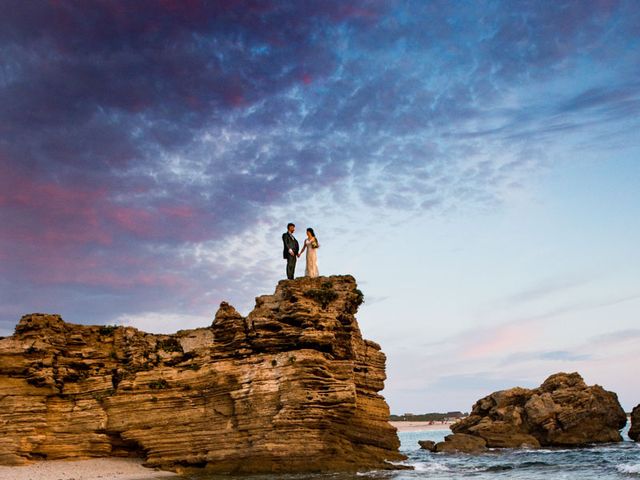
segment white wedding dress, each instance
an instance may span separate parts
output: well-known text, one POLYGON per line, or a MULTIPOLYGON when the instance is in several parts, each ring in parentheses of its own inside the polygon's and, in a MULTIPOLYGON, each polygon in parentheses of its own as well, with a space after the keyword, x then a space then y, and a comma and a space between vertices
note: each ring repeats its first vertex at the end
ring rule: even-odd
POLYGON ((317 263, 317 248, 310 247, 312 242, 309 238, 305 239, 306 253, 306 261, 305 276, 314 278, 319 276, 318 268, 317 263))

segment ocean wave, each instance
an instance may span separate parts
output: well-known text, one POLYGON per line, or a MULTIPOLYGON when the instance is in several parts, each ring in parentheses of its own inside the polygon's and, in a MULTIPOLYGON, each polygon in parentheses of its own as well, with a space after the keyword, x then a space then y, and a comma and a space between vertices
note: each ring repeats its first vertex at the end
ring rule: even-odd
POLYGON ((529 468, 548 467, 552 467, 555 465, 546 462, 540 461, 528 461, 522 463, 517 466, 519 468, 529 468))
POLYGON ((451 471, 451 468, 443 464, 434 462, 417 462, 413 464, 415 471, 426 472, 446 472, 451 471))
POLYGON ((624 473, 636 474, 640 474, 640 464, 621 464, 623 465, 618 465, 616 468, 619 472, 624 473))
POLYGON ((515 469, 513 465, 493 465, 488 467, 487 467, 482 471, 487 472, 498 472, 515 469))
POLYGON ((578 451, 578 449, 564 449, 560 448, 554 449, 545 449, 539 448, 541 449, 513 449, 510 453, 518 455, 544 454, 557 454, 561 453, 574 452, 578 451))

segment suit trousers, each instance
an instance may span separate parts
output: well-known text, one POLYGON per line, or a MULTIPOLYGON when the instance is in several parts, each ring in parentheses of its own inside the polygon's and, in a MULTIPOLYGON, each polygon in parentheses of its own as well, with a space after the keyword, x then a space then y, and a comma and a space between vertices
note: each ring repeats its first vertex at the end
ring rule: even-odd
POLYGON ((294 279, 294 276, 297 258, 296 256, 287 255, 287 264, 286 268, 287 278, 290 279, 294 279))

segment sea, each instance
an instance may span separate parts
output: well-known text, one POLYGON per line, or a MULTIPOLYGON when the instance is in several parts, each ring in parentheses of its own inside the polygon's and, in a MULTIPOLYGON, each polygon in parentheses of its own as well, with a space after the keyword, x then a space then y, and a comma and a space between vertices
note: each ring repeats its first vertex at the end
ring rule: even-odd
POLYGON ((605 480, 640 479, 640 444, 630 440, 627 434, 628 427, 622 432, 624 441, 620 443, 588 446, 582 448, 506 449, 494 449, 482 454, 436 454, 419 448, 418 440, 429 440, 440 441, 451 431, 443 430, 400 432, 401 450, 408 458, 403 464, 412 466, 414 470, 378 471, 365 471, 352 474, 315 474, 230 476, 214 475, 188 475, 184 477, 190 480, 375 480, 410 480, 425 479, 436 480, 468 478, 479 480, 521 479, 525 480, 596 479, 605 480))

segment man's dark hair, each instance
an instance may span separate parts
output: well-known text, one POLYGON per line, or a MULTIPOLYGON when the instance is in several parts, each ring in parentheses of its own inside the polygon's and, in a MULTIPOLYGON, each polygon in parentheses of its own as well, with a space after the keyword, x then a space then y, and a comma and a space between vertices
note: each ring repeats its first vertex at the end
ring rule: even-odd
POLYGON ((292 226, 295 227, 295 224, 293 223, 288 223, 287 225, 287 229, 288 229, 292 226))

